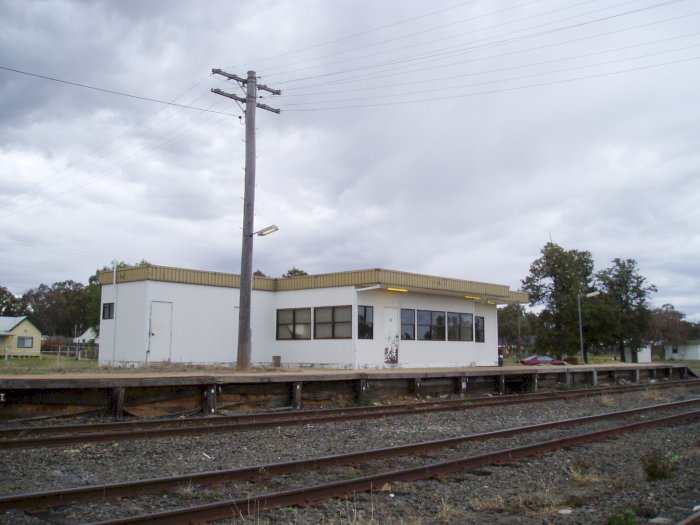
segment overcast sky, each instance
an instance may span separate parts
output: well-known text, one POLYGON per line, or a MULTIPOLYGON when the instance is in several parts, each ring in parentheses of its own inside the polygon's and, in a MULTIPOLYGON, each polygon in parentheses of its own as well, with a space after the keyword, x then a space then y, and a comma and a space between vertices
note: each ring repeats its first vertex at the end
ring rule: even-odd
POLYGON ((293 267, 319 273, 378 267, 503 284, 517 290, 545 243, 552 240, 566 249, 591 250, 597 269, 607 268, 615 257, 636 259, 641 274, 658 287, 652 305, 670 304, 700 322, 700 5, 695 0, 520 0, 449 2, 352 0, 164 1, 0 1, 0 67, 189 107, 161 104, 0 69, 0 284, 19 294, 38 285, 71 279, 85 283, 93 272, 115 260, 239 273, 245 153, 243 112, 235 101, 209 92, 213 87, 244 95, 238 84, 210 73, 216 67, 242 76, 254 69, 263 84, 283 90, 281 97, 260 91, 261 102, 282 110, 281 114, 257 110, 256 229, 275 223, 280 232, 255 240, 254 268, 276 277, 293 267))

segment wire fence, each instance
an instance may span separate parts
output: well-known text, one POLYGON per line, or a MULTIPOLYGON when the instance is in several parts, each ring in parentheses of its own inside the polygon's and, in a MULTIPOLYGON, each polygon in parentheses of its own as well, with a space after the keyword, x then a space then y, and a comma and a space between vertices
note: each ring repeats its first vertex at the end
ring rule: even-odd
POLYGON ((79 360, 97 360, 99 355, 99 347, 95 345, 90 346, 80 345, 65 345, 61 346, 53 346, 46 348, 42 348, 41 353, 41 357, 54 357, 57 359, 65 358, 79 360))

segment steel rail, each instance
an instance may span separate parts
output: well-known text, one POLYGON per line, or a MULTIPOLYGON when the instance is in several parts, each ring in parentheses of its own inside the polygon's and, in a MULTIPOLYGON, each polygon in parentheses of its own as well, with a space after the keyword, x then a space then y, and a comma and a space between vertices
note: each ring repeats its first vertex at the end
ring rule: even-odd
POLYGON ((269 464, 265 464, 194 474, 147 479, 135 481, 38 492, 0 497, 0 510, 17 509, 27 510, 62 506, 82 502, 132 496, 136 494, 159 493, 191 484, 205 486, 234 481, 252 480, 264 475, 282 475, 306 470, 323 468, 331 466, 355 464, 368 461, 429 452, 446 448, 451 448, 470 441, 482 441, 559 428, 566 428, 583 425, 604 420, 617 419, 662 410, 668 410, 687 407, 700 403, 700 399, 694 399, 657 405, 538 424, 403 445, 308 459, 269 464))
POLYGON ((694 525, 700 523, 700 509, 687 516, 683 519, 675 523, 675 525, 694 525))
POLYGON ((203 523, 217 520, 243 517, 250 514, 290 505, 309 505, 328 498, 344 496, 351 493, 371 491, 388 483, 400 481, 418 481, 502 462, 508 462, 565 448, 601 440, 638 430, 676 423, 700 417, 700 411, 694 411, 577 435, 570 437, 535 443, 519 447, 430 464, 352 479, 237 499, 231 499, 223 501, 162 512, 128 517, 92 523, 91 525, 119 525, 123 524, 164 525, 191 523, 203 523))
MULTIPOLYGON (((549 392, 488 398, 454 400, 415 404, 374 407, 356 407, 295 412, 281 416, 278 412, 270 413, 246 414, 208 418, 152 420, 135 422, 32 427, 0 430, 0 449, 32 448, 69 445, 87 442, 105 442, 119 440, 153 439, 162 437, 255 430, 281 426, 330 423, 363 418, 380 418, 389 416, 418 414, 431 412, 463 410, 490 406, 573 399, 611 393, 630 392, 649 389, 649 386, 635 385, 631 387, 614 387, 603 389, 585 389, 564 392, 549 392)), ((668 384, 664 388, 695 386, 700 386, 700 381, 691 380, 668 384)))

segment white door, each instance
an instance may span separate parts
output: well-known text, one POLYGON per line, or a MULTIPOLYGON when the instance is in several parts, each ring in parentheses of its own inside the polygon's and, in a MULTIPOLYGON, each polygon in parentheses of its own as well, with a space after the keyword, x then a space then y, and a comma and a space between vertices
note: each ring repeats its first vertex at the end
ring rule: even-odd
POLYGON ((155 362, 171 360, 172 332, 172 314, 173 304, 170 302, 153 301, 150 305, 149 334, 148 342, 147 361, 155 362))
POLYGON ((399 338, 399 312, 398 308, 393 308, 385 307, 384 312, 384 324, 385 328, 384 347, 384 360, 385 364, 398 364, 399 338))

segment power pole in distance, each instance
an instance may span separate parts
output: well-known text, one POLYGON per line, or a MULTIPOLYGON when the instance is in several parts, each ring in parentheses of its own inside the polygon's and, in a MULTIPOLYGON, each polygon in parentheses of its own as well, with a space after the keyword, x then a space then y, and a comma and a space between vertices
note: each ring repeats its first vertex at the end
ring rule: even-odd
POLYGON ((221 75, 236 81, 247 88, 245 98, 216 89, 210 90, 214 93, 245 103, 246 141, 245 174, 243 228, 240 280, 239 319, 239 325, 237 355, 237 370, 246 370, 250 367, 251 353, 251 328, 250 324, 252 285, 252 265, 254 225, 255 166, 256 162, 255 135, 255 109, 258 108, 280 114, 280 110, 257 102, 257 90, 263 90, 278 96, 282 92, 263 85, 257 85, 257 80, 254 71, 247 71, 247 79, 225 72, 220 69, 212 69, 212 73, 221 75))

